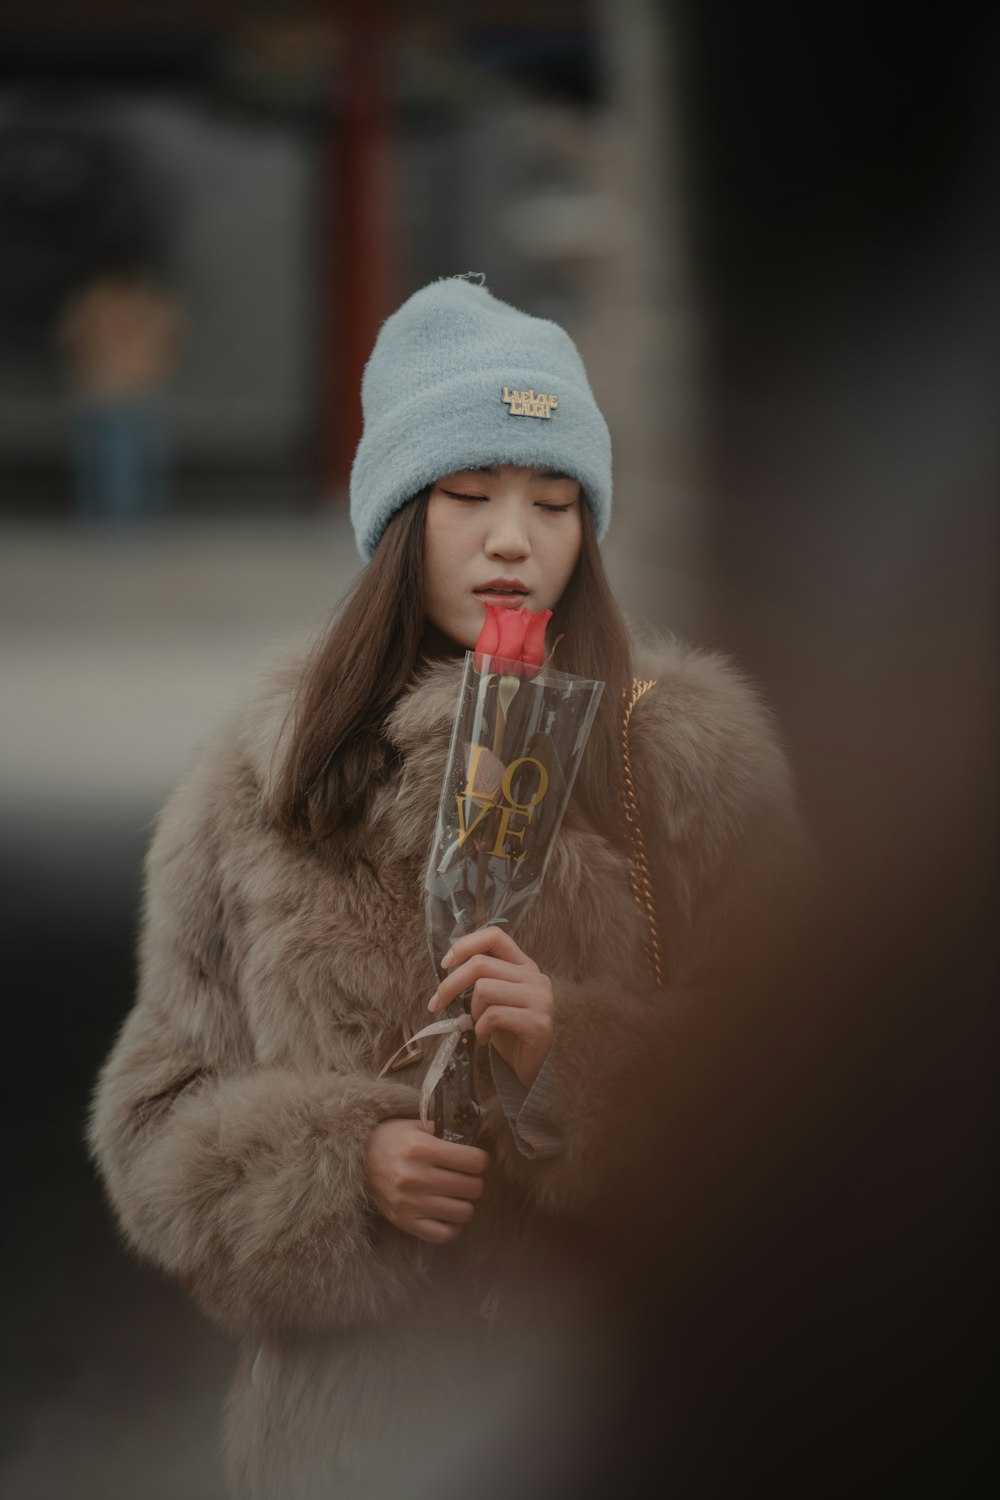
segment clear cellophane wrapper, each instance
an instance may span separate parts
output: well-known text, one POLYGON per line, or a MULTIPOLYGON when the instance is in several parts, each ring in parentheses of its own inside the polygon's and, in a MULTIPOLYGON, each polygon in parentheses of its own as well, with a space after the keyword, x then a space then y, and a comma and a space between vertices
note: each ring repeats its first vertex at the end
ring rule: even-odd
MULTIPOLYGON (((459 937, 491 925, 511 930, 540 887, 602 693, 604 684, 543 667, 528 676, 520 664, 467 652, 425 883, 428 942, 436 972, 441 973, 441 960, 459 937)), ((469 991, 446 1008, 442 1020, 422 1034, 439 1034, 438 1050, 425 1078, 420 1114, 425 1120, 433 1098, 435 1132, 451 1140, 475 1141, 482 1112, 476 1090, 475 1037, 468 1014, 469 991)))

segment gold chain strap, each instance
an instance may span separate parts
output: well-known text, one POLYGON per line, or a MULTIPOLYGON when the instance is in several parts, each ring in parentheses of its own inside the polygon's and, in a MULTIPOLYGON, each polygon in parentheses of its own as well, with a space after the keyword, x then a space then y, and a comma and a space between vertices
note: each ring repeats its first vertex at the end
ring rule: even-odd
POLYGON ((650 972, 657 986, 663 985, 662 961, 657 917, 651 872, 642 831, 631 756, 630 725, 633 709, 642 696, 655 686, 655 679, 634 679, 631 692, 626 688, 623 693, 624 707, 622 745, 624 784, 621 795, 621 803, 631 842, 630 883, 635 901, 646 917, 647 935, 644 947, 650 972))

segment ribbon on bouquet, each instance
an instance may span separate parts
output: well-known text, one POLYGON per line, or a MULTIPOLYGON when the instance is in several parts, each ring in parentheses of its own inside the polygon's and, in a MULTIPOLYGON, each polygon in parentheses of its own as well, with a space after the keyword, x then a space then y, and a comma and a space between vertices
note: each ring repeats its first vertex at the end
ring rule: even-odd
POLYGON ((441 1038, 437 1050, 424 1078, 420 1095, 419 1116, 423 1129, 433 1131, 428 1112, 435 1089, 452 1059, 461 1035, 475 1025, 469 1013, 463 1013, 432 1023, 418 1031, 394 1052, 379 1072, 378 1077, 383 1077, 395 1061, 416 1043, 428 1037, 437 1036, 441 1038))

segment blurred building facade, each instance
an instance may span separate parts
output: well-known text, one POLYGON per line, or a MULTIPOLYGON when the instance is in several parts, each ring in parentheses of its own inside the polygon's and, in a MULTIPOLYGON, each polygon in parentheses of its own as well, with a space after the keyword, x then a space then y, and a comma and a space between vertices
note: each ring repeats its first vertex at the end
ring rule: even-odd
POLYGON ((69 401, 53 346, 52 321, 80 277, 121 246, 145 248, 190 310, 190 337, 167 394, 176 443, 173 509, 180 514, 295 514, 341 503, 358 425, 357 377, 381 318, 415 288, 438 276, 476 268, 498 296, 564 323, 579 341, 615 439, 619 495, 637 560, 648 555, 649 529, 689 512, 697 452, 697 319, 685 270, 683 198, 669 150, 669 39, 662 9, 649 0, 583 5, 544 0, 529 7, 282 4, 172 6, 169 27, 152 8, 78 7, 73 27, 43 29, 38 10, 5 15, 0 80, 0 202, 3 218, 0 372, 0 515, 66 514, 69 401), (23 318, 24 282, 34 282, 33 319, 23 318))

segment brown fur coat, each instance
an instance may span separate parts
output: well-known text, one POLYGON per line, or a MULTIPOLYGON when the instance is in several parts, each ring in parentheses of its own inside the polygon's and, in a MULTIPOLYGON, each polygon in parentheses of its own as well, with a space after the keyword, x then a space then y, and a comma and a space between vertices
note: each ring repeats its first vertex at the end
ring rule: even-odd
POLYGON ((669 642, 638 664, 659 685, 634 710, 632 755, 664 927, 670 983, 654 990, 642 956, 643 920, 631 894, 624 857, 569 810, 540 893, 516 937, 555 985, 557 1030, 548 1068, 558 1097, 562 1152, 545 1160, 522 1154, 494 1095, 483 1140, 494 1158, 475 1219, 452 1244, 431 1249, 377 1217, 366 1199, 362 1153, 376 1121, 415 1114, 420 1069, 375 1078, 381 1064, 426 1017, 435 982, 424 933, 422 884, 462 664, 444 661, 426 669, 392 711, 388 730, 405 757, 396 779, 376 793, 359 834, 320 854, 289 845, 268 824, 267 801, 294 669, 277 673, 187 775, 165 806, 148 856, 138 997, 97 1083, 89 1142, 125 1236, 135 1251, 184 1283, 208 1315, 237 1337, 242 1351, 225 1412, 224 1444, 234 1491, 251 1496, 450 1494, 446 1482, 501 1435, 553 1380, 572 1386, 574 1337, 582 1330, 571 1226, 602 1205, 620 1204, 630 1170, 656 1157, 657 1093, 682 1062, 685 1020, 753 949, 774 887, 784 879, 799 826, 787 766, 770 715, 741 675, 722 658, 669 642), (500 1306, 521 1307, 532 1344, 487 1340, 479 1310, 485 1294, 500 1285, 500 1306), (541 1309, 558 1332, 545 1341, 541 1309))

